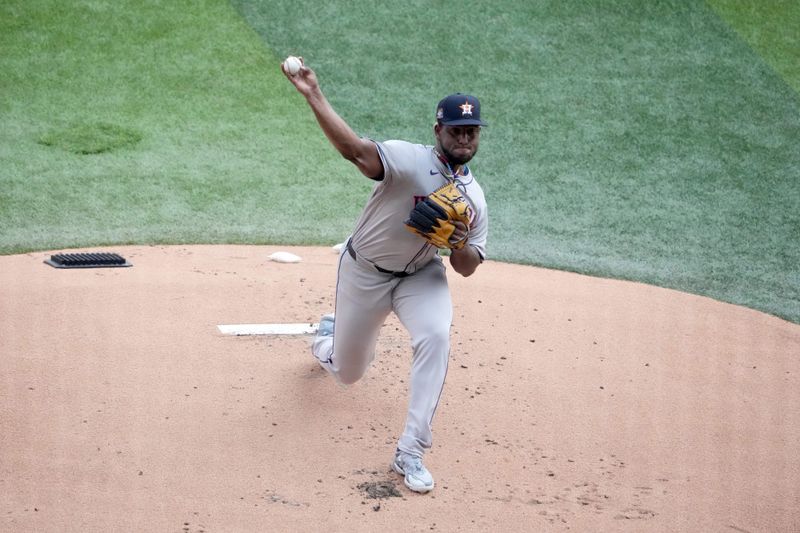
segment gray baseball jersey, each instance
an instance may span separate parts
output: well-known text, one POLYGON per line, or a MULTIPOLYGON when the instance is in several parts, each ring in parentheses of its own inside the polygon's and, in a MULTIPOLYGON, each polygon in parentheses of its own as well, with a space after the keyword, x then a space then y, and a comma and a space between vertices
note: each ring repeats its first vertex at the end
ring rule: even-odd
POLYGON ((453 178, 471 205, 473 216, 470 226, 469 242, 484 259, 488 225, 487 208, 483 192, 467 167, 461 167, 462 175, 453 177, 447 165, 439 159, 433 147, 399 141, 377 143, 384 170, 383 180, 377 183, 339 260, 336 288, 335 318, 333 335, 317 335, 311 349, 322 365, 343 384, 354 383, 362 377, 372 362, 379 331, 389 313, 393 311, 410 334, 413 352, 407 417, 404 431, 398 442, 397 449, 420 457, 432 444, 432 421, 444 384, 449 356, 452 304, 443 262, 436 248, 405 228, 404 222, 417 202, 453 178))
MULTIPOLYGON (((384 167, 384 178, 375 187, 373 193, 356 224, 352 237, 353 246, 360 254, 388 270, 413 272, 437 254, 437 249, 406 229, 403 223, 418 200, 450 181, 450 170, 439 158, 432 147, 400 141, 388 141, 377 144, 384 167)), ((473 216, 470 226, 469 244, 477 249, 483 259, 487 258, 485 249, 488 230, 488 221, 486 203, 482 189, 466 166, 465 175, 456 177, 457 185, 471 205, 473 216)))

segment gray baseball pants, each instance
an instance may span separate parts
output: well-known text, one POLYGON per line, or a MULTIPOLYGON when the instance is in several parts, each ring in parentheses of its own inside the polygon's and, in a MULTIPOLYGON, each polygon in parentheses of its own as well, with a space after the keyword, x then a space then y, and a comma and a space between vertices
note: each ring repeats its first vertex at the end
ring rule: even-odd
POLYGON ((410 389, 407 418, 404 431, 398 443, 398 449, 421 457, 432 444, 432 420, 442 392, 448 365, 452 316, 452 304, 444 266, 441 257, 437 256, 412 275, 403 278, 378 271, 372 263, 356 254, 355 259, 345 250, 340 257, 337 277, 334 336, 316 336, 311 350, 326 369, 345 385, 355 383, 364 375, 373 360, 379 331, 390 312, 394 312, 410 334, 413 353, 410 375, 410 389))

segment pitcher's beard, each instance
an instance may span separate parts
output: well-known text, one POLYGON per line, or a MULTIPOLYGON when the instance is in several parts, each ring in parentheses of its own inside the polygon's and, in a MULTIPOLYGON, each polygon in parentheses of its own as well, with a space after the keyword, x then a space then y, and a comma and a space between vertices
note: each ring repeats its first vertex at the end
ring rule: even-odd
POLYGON ((450 151, 442 147, 441 149, 442 153, 446 158, 451 165, 461 165, 465 164, 471 160, 477 153, 477 147, 469 156, 458 156, 454 154, 450 151))

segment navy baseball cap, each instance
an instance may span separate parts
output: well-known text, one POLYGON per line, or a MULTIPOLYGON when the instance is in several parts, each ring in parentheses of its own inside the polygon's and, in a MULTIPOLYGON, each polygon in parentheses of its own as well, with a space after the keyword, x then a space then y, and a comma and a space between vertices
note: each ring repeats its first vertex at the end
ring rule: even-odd
POLYGON ((456 93, 448 96, 441 100, 437 106, 436 117, 438 123, 449 126, 471 125, 486 126, 487 124, 480 119, 480 102, 476 97, 460 93, 456 93))

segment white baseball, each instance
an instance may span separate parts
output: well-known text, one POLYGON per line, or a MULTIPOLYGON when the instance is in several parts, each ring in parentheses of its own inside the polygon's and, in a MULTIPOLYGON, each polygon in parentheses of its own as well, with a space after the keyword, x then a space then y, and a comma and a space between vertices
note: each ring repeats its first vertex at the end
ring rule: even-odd
POLYGON ((286 72, 290 75, 294 76, 300 71, 302 64, 299 58, 292 56, 288 56, 284 62, 284 68, 286 72))

